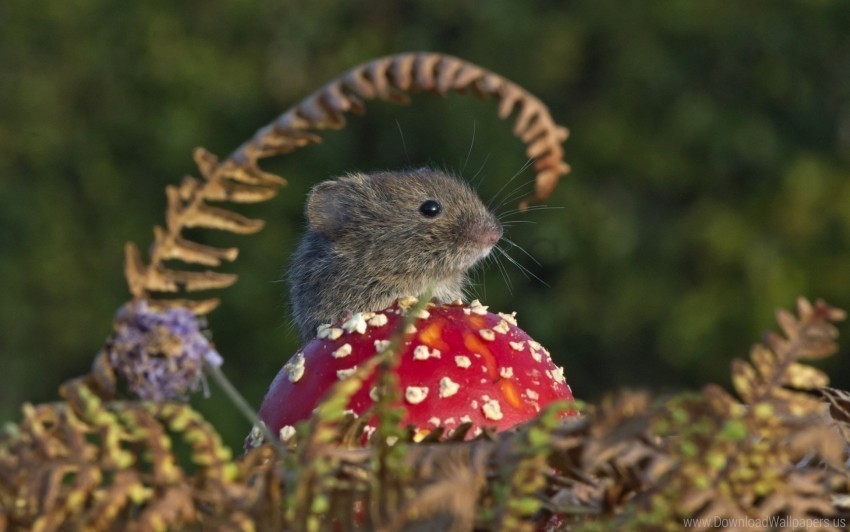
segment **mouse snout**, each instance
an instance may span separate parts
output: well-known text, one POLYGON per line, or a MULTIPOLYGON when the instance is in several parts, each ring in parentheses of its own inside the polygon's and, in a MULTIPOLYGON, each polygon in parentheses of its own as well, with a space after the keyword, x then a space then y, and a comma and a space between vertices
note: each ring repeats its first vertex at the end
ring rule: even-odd
POLYGON ((478 236, 478 239, 481 244, 487 246, 493 246, 497 244, 502 237, 503 233, 501 225, 497 224, 484 226, 478 236))

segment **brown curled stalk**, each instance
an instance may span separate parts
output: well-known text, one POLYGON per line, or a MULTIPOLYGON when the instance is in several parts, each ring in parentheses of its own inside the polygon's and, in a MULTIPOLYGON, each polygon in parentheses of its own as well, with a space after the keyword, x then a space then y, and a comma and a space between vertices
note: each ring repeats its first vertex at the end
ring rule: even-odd
MULTIPOLYGON (((535 160, 536 182, 534 194, 522 201, 520 207, 546 199, 552 192, 560 176, 569 172, 569 167, 563 160, 562 142, 568 137, 567 129, 556 124, 547 108, 539 99, 504 77, 458 58, 436 53, 405 53, 377 59, 354 68, 330 82, 264 127, 222 162, 202 148, 195 149, 194 158, 204 180, 186 176, 180 186, 167 186, 166 228, 154 227, 155 240, 150 249, 150 262, 146 264, 138 247, 132 243, 125 245, 125 275, 133 299, 151 299, 152 294, 199 291, 227 287, 236 282, 236 275, 211 271, 186 271, 167 268, 163 262, 173 260, 200 266, 215 267, 238 256, 238 249, 206 246, 185 239, 181 234, 185 228, 200 227, 245 234, 260 231, 264 221, 250 219, 231 211, 209 205, 215 202, 259 202, 269 200, 285 182, 284 178, 262 171, 256 163, 259 159, 288 153, 308 144, 322 141, 315 131, 344 128, 346 113, 363 114, 367 100, 379 99, 398 104, 408 103, 407 93, 426 91, 443 96, 450 92, 471 93, 481 98, 494 95, 498 100, 498 114, 503 120, 516 111, 514 132, 526 145, 526 154, 535 160)), ((217 297, 203 300, 177 299, 159 299, 150 301, 154 307, 182 305, 199 314, 207 314, 219 304, 217 297)))

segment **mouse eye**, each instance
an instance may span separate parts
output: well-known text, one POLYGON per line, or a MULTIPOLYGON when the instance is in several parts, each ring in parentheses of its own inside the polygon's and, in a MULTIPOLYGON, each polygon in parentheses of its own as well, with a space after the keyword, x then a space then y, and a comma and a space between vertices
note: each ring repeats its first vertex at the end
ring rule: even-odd
POLYGON ((421 204, 419 208, 419 212, 424 216, 431 218, 438 216, 442 212, 442 207, 440 203, 434 200, 427 200, 421 204))

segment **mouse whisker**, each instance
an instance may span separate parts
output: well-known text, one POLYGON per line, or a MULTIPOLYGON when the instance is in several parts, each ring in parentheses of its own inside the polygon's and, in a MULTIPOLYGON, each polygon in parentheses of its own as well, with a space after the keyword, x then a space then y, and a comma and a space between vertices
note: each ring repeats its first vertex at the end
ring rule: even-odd
POLYGON ((531 206, 524 209, 519 209, 519 208, 504 212, 496 216, 500 221, 504 218, 510 216, 518 214, 522 214, 540 211, 551 210, 561 210, 566 207, 563 206, 534 205, 536 206, 531 206))
POLYGON ((398 119, 395 120, 400 136, 404 153, 408 164, 412 164, 407 148, 406 143, 401 125, 398 119))
MULTIPOLYGON (((495 263, 502 276, 510 295, 513 295, 512 283, 506 269, 504 265, 500 260, 498 255, 492 255, 495 263)), ((495 247, 496 250, 503 251, 499 248, 495 247)))
POLYGON ((525 189, 530 185, 536 181, 536 176, 531 179, 527 180, 513 188, 499 203, 493 210, 497 212, 501 208, 528 193, 525 189))
POLYGON ((461 168, 460 175, 462 176, 469 161, 473 150, 476 134, 476 122, 477 121, 473 120, 472 136, 470 144, 466 158, 461 168))
POLYGON ((517 244, 513 241, 503 236, 502 240, 504 240, 511 245, 516 248, 527 256, 538 266, 542 266, 540 262, 537 259, 521 246, 517 244))
POLYGON ((510 262, 515 265, 526 278, 533 278, 541 283, 548 288, 551 288, 551 286, 520 263, 512 257, 503 249, 497 246, 496 248, 502 255, 505 258, 510 262))
POLYGON ((488 208, 492 205, 509 184, 531 166, 534 161, 534 158, 529 158, 523 166, 509 179, 505 182, 502 186, 490 200, 487 204, 488 208))
POLYGON ((501 221, 502 226, 507 228, 512 226, 515 224, 536 224, 539 222, 535 220, 511 220, 509 221, 501 221))
POLYGON ((479 168, 472 177, 470 181, 477 192, 479 184, 483 181, 484 174, 482 172, 486 165, 490 156, 488 152, 484 159, 484 160, 479 168), (481 181, 477 182, 480 175, 481 181))
POLYGON ((490 258, 489 254, 482 259, 474 264, 467 272, 466 279, 461 288, 462 295, 462 299, 469 300, 471 296, 477 295, 477 287, 481 285, 481 276, 486 268, 490 258))

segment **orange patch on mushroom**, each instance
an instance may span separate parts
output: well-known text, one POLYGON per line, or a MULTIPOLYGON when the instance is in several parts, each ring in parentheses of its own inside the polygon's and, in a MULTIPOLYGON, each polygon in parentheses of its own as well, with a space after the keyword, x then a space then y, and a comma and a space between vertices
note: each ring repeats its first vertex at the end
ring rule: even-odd
POLYGON ((420 341, 429 347, 438 349, 444 352, 448 351, 450 347, 442 338, 442 330, 445 324, 444 320, 438 320, 427 325, 419 334, 420 341))
POLYGON ((495 360, 489 348, 483 340, 478 336, 470 332, 465 332, 464 337, 464 346, 473 353, 479 354, 484 358, 488 373, 490 377, 495 378, 498 376, 495 360))
POLYGON ((467 319, 474 327, 479 328, 483 328, 486 324, 486 320, 484 316, 475 314, 471 314, 467 319))
POLYGON ((502 379, 499 383, 502 392, 507 402, 511 405, 516 408, 522 408, 522 402, 520 397, 512 381, 506 379, 502 379))

